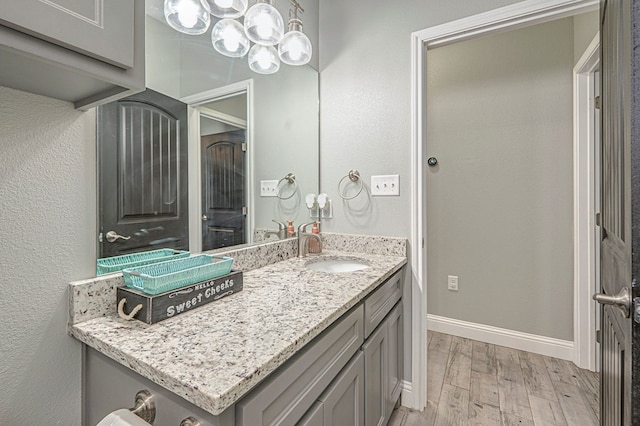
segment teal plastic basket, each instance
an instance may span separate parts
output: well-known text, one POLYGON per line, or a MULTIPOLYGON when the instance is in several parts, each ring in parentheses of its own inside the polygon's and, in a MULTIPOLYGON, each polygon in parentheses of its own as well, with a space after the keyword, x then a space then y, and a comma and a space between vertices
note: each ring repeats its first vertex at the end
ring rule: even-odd
POLYGON ((188 257, 190 255, 189 251, 169 249, 160 249, 150 251, 103 258, 97 260, 97 275, 101 275, 111 273, 122 271, 124 269, 147 265, 155 263, 188 257))
POLYGON ((123 269, 124 282, 127 287, 139 289, 145 293, 154 295, 177 289, 189 285, 219 277, 230 273, 233 261, 231 257, 220 257, 204 254, 200 254, 192 257, 133 268, 123 269))

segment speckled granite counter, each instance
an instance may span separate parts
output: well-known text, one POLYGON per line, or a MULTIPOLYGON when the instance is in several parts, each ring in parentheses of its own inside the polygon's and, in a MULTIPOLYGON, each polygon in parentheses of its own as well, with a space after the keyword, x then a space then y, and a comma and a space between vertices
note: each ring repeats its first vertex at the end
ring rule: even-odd
MULTIPOLYGON (((333 273, 315 272, 305 267, 305 263, 316 260, 318 255, 303 259, 292 258, 244 272, 243 291, 176 317, 150 326, 137 321, 124 321, 115 315, 115 298, 112 312, 99 317, 70 323, 69 333, 93 348, 209 412, 217 416, 236 402, 252 388, 377 287, 406 263, 406 257, 395 251, 395 255, 369 254, 325 250, 321 257, 348 257, 367 261, 372 266, 365 270, 347 273, 333 273)), ((70 306, 70 312, 82 312, 82 307, 70 306)))

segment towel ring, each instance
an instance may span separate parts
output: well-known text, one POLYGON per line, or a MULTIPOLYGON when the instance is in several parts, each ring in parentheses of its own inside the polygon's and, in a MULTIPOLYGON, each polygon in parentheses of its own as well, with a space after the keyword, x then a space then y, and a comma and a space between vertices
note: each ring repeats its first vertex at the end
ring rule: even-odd
POLYGON ((349 200, 353 199, 359 195, 362 191, 364 187, 363 181, 362 181, 358 170, 353 169, 339 181, 338 186, 338 194, 341 198, 345 200, 349 200), (343 181, 348 178, 352 182, 359 182, 360 186, 359 190, 352 196, 346 196, 343 191, 340 190, 343 181))
POLYGON ((296 192, 297 188, 297 181, 295 176, 293 173, 289 173, 284 177, 282 178, 278 181, 276 195, 279 199, 284 200, 291 199, 296 192), (294 187, 290 195, 286 197, 282 197, 281 194, 281 189, 280 184, 285 181, 290 185, 294 185, 294 187))

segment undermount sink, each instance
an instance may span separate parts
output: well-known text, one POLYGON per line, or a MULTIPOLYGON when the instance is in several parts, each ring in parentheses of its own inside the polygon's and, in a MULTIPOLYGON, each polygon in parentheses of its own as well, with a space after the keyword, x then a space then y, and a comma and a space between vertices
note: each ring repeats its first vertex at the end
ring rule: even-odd
POLYGON ((306 264, 306 267, 315 271, 333 273, 342 273, 358 271, 366 269, 370 267, 370 265, 364 261, 355 259, 325 259, 323 260, 313 261, 306 264))

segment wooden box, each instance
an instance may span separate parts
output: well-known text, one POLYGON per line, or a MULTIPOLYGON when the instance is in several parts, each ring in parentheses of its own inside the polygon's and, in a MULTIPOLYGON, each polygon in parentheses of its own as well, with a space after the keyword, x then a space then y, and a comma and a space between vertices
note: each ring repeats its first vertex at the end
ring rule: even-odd
POLYGON ((243 276, 242 271, 232 271, 230 274, 156 295, 150 295, 136 289, 121 287, 117 287, 117 302, 119 306, 121 299, 126 298, 126 302, 123 311, 127 314, 134 310, 136 306, 143 305, 133 318, 140 320, 148 324, 153 324, 165 319, 170 318, 217 300, 242 290, 243 284, 243 276))

